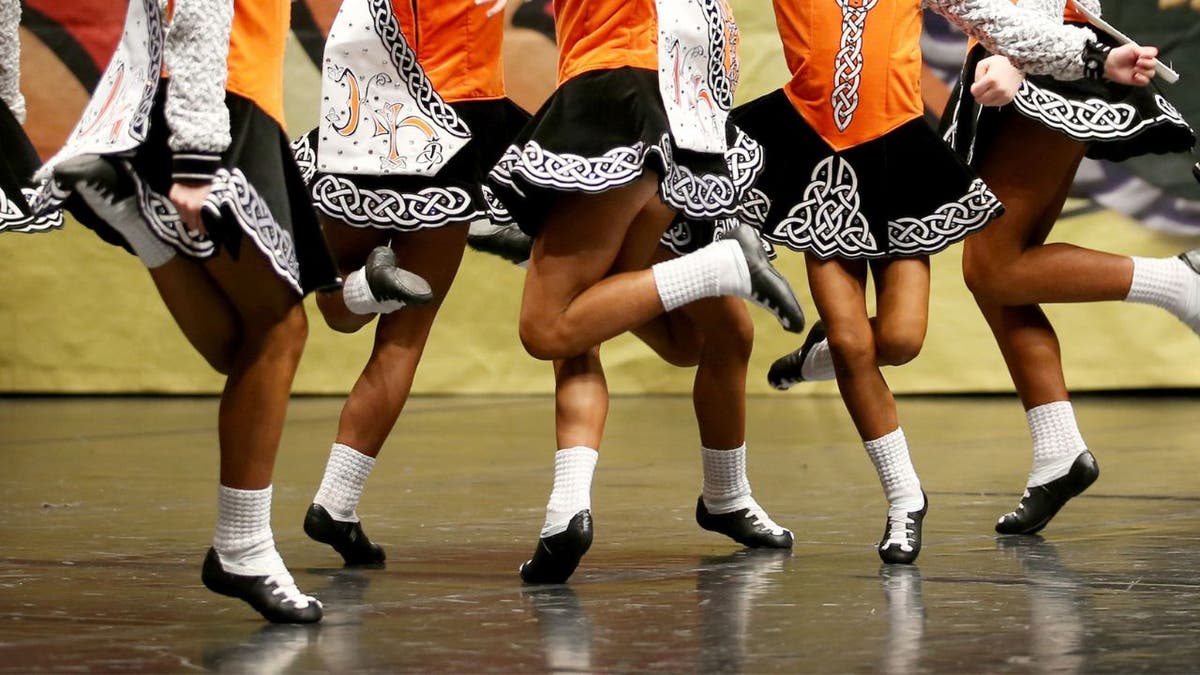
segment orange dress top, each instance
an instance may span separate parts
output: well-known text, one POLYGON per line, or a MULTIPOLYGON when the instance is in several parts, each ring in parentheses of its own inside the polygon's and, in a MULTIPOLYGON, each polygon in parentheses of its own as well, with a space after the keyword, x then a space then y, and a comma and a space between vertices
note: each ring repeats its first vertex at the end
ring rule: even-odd
POLYGON ((658 71, 658 32, 655 0, 554 0, 556 34, 559 45, 558 81, 560 85, 573 77, 589 71, 631 67, 658 71))
POLYGON ((448 102, 476 99, 496 99, 505 97, 501 55, 504 16, 487 17, 491 2, 477 6, 474 0, 392 0, 393 11, 407 40, 417 54, 418 60, 437 92, 448 102))
POLYGON ((228 58, 228 76, 226 89, 252 101, 284 128, 283 93, 283 73, 285 48, 290 28, 290 0, 235 0, 228 58))
POLYGON ((795 109, 816 132, 836 150, 844 150, 882 136, 924 113, 920 87, 921 57, 919 43, 922 27, 921 0, 774 0, 775 13, 788 67, 793 76, 783 89, 795 109))

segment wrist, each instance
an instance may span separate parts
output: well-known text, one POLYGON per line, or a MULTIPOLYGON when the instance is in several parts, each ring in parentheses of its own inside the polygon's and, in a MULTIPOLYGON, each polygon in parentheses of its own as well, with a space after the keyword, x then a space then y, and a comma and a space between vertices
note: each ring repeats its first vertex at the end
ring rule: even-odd
POLYGON ((1110 46, 1090 39, 1084 46, 1081 56, 1084 67, 1084 75, 1086 79, 1098 81, 1104 79, 1108 59, 1112 50, 1110 46))
POLYGON ((174 152, 172 160, 172 180, 181 183, 202 184, 211 183, 217 170, 220 166, 221 155, 215 153, 195 152, 174 152))

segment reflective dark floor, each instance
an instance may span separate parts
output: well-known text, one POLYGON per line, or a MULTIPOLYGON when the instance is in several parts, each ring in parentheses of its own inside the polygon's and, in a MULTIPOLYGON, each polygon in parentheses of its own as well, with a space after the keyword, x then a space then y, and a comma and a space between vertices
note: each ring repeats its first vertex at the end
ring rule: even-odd
POLYGON ((276 481, 276 538, 302 589, 323 599, 326 621, 313 627, 270 626, 241 603, 208 593, 199 582, 199 565, 211 536, 216 490, 215 399, 0 399, 0 493, 6 516, 0 523, 0 671, 215 672, 390 671, 450 672, 1195 672, 1200 664, 1200 400, 1194 397, 1077 398, 1081 426, 1101 464, 1102 477, 1086 496, 1070 504, 1041 538, 996 538, 993 520, 1014 505, 1024 484, 1030 446, 1020 407, 1010 398, 902 398, 900 414, 931 504, 918 566, 882 568, 873 549, 885 516, 881 491, 839 401, 782 396, 752 399, 749 411, 750 474, 757 499, 798 539, 793 553, 749 552, 695 526, 691 515, 700 482, 698 443, 687 398, 627 398, 614 401, 593 495, 597 542, 568 586, 521 587, 515 568, 533 549, 552 475, 552 401, 547 398, 424 398, 412 401, 381 458, 359 510, 369 533, 388 548, 386 569, 342 570, 335 553, 304 538, 299 525, 322 471, 341 401, 303 398, 293 403, 276 481))

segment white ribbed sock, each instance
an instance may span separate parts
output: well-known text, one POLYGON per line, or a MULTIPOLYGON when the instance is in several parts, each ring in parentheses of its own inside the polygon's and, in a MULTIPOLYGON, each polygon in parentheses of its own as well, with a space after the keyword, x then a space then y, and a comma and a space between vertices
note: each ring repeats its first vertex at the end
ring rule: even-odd
POLYGON ((545 522, 540 537, 548 537, 565 531, 571 520, 578 512, 591 507, 590 490, 598 455, 596 450, 583 446, 557 450, 555 457, 555 475, 553 488, 547 505, 545 522))
POLYGON ((835 369, 827 338, 811 346, 801 365, 801 377, 806 381, 825 381, 835 379, 835 369))
POLYGON ((653 265, 652 270, 659 295, 665 310, 670 311, 703 298, 730 295, 749 297, 751 290, 750 277, 747 262, 738 242, 733 240, 722 240, 708 245, 692 253, 653 265))
POLYGON ((242 490, 219 485, 217 521, 213 543, 223 567, 228 572, 241 575, 261 576, 287 573, 287 569, 275 547, 270 522, 272 487, 256 490, 242 490))
POLYGON ((1153 305, 1167 310, 1189 326, 1195 333, 1200 334, 1200 276, 1179 258, 1147 258, 1133 257, 1133 279, 1125 301, 1153 305))
POLYGON ((356 508, 367 480, 376 462, 375 458, 363 454, 344 444, 333 443, 321 483, 313 501, 324 508, 334 520, 344 522, 359 522, 356 508))
POLYGON ((353 313, 362 315, 391 313, 398 310, 405 306, 403 302, 393 300, 379 301, 375 298, 366 279, 364 267, 352 272, 345 277, 342 290, 343 298, 347 308, 353 313))
POLYGON ((752 503, 750 484, 746 475, 746 446, 744 445, 727 451, 701 447, 703 472, 702 496, 706 507, 710 513, 717 514, 728 513, 750 507, 752 503))
POLYGON ((128 197, 114 204, 85 183, 81 183, 75 187, 77 193, 97 215, 101 217, 123 237, 138 257, 148 269, 155 269, 169 262, 176 254, 175 249, 152 232, 143 217, 135 197, 128 197))
POLYGON ((1025 412, 1033 443, 1033 466, 1027 482, 1027 487, 1041 485, 1066 475, 1077 457, 1088 449, 1076 424, 1072 404, 1068 401, 1057 401, 1032 408, 1025 412))
POLYGON ((919 511, 924 504, 920 481, 911 462, 905 435, 900 427, 878 439, 864 441, 864 446, 876 469, 888 500, 890 512, 910 512, 919 511))

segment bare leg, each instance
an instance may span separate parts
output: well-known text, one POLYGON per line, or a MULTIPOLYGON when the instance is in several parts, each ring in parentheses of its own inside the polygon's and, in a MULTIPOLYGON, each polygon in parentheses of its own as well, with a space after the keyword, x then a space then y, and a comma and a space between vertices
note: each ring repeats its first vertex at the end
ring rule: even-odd
POLYGON ((348 396, 339 421, 337 441, 371 457, 377 456, 408 398, 417 368, 435 318, 457 274, 465 246, 466 226, 452 226, 395 235, 392 242, 398 265, 427 279, 434 292, 434 300, 428 305, 412 306, 380 317, 373 350, 362 373, 348 396))
POLYGON ((237 263, 223 255, 208 261, 206 267, 238 311, 242 327, 242 342, 222 394, 219 416, 222 485, 245 490, 260 489, 269 486, 286 413, 291 387, 307 335, 307 323, 300 298, 276 276, 265 259, 248 240, 244 240, 237 263))
POLYGON ((1078 430, 1063 373, 1060 346, 1055 331, 1037 302, 1115 300, 1124 298, 1129 290, 1134 266, 1130 259, 1066 245, 1044 243, 1059 216, 1075 171, 1086 147, 1012 114, 1001 133, 1031 134, 1024 139, 1032 147, 1052 149, 1054 159, 1029 163, 1023 156, 1020 169, 999 145, 984 160, 980 174, 1005 202, 1007 214, 967 240, 964 251, 964 275, 996 340, 1027 416, 1034 442, 1034 461, 1023 500, 1016 510, 1001 517, 995 529, 1003 533, 1032 533, 1041 530, 1066 502, 1086 489, 1098 477, 1098 469, 1078 430), (1028 277, 1062 272, 1080 277, 1074 281, 1056 278, 1050 282, 1067 284, 1059 294, 1047 293, 1028 277))
POLYGON ((201 263, 177 254, 167 263, 149 271, 157 290, 176 323, 190 343, 218 373, 229 375, 241 344, 241 325, 235 308, 201 263))
MULTIPOLYGON (((860 261, 835 260, 821 261, 811 254, 806 256, 810 287, 815 303, 828 332, 829 347, 834 361, 840 393, 880 478, 889 506, 885 534, 877 550, 884 563, 912 563, 921 549, 921 527, 926 508, 925 497, 910 459, 906 440, 898 422, 895 401, 878 367, 878 340, 867 315, 865 303, 867 264, 860 261)), ((902 312, 927 302, 929 278, 928 261, 924 258, 883 261, 875 264, 881 318, 879 322, 895 335, 908 336, 924 333, 925 312, 904 319, 902 312)))

